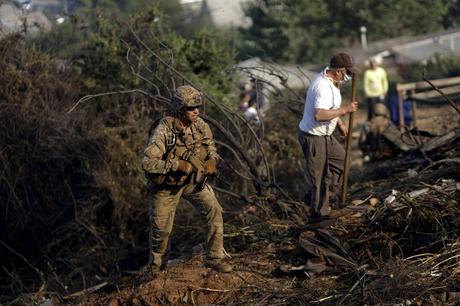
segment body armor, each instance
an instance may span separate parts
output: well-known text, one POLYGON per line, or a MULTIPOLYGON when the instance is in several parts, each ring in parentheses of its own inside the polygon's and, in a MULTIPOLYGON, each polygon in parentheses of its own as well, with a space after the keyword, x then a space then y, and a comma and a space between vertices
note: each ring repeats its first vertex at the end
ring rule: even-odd
POLYGON ((211 132, 208 125, 200 118, 187 129, 182 130, 176 117, 165 117, 159 122, 150 138, 150 143, 145 152, 148 157, 144 157, 143 165, 147 178, 156 185, 182 186, 189 183, 200 183, 204 178, 204 164, 206 160, 217 156, 211 132), (183 173, 174 171, 173 166, 180 159, 190 162, 194 166, 194 171, 187 175, 183 173), (165 145, 160 147, 154 144, 158 142, 165 145), (154 163, 157 158, 158 160, 154 163))

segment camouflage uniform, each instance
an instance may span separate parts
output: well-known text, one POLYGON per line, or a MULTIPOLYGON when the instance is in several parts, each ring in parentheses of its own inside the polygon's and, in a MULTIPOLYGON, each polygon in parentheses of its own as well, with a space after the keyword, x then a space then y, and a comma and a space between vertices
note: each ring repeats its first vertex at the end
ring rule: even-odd
POLYGON ((182 196, 200 209, 207 219, 208 231, 206 241, 207 259, 220 259, 224 257, 223 240, 223 228, 222 209, 216 198, 213 189, 206 182, 202 190, 196 187, 203 181, 205 175, 203 165, 208 160, 217 160, 217 155, 212 133, 207 123, 203 119, 199 118, 188 127, 182 129, 178 117, 165 117, 159 123, 150 137, 148 145, 144 152, 144 157, 142 163, 143 168, 149 181, 150 217, 150 245, 151 249, 150 260, 150 265, 160 268, 162 264, 162 259, 167 249, 169 236, 172 230, 176 208, 182 196), (177 171, 177 163, 180 160, 190 161, 195 170, 188 175, 177 171))
POLYGON ((383 103, 376 103, 374 107, 374 111, 373 116, 371 120, 363 124, 361 128, 359 140, 359 146, 363 153, 365 157, 372 159, 376 159, 385 157, 387 153, 384 149, 386 145, 385 144, 383 136, 382 136, 387 129, 390 125, 390 121, 388 117, 388 111, 383 103))

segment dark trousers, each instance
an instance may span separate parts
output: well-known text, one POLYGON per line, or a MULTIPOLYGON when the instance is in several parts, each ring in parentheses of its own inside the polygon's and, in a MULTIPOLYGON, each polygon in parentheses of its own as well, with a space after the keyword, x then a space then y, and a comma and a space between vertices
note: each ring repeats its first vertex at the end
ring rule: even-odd
POLYGON ((325 216, 329 214, 329 198, 334 195, 339 191, 344 166, 345 152, 341 144, 332 136, 316 136, 307 134, 299 130, 299 139, 304 155, 306 161, 307 177, 309 178, 311 186, 310 195, 310 204, 315 214, 325 216))
POLYGON ((369 122, 374 116, 375 104, 377 103, 384 102, 379 98, 381 97, 369 97, 365 100, 367 101, 368 110, 368 114, 367 118, 369 122))

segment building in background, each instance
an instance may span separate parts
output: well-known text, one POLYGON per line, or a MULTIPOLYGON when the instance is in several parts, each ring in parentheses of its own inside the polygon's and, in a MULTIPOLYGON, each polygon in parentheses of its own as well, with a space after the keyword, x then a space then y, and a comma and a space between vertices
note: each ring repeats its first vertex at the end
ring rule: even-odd
POLYGON ((251 23, 250 19, 245 16, 243 9, 244 4, 255 0, 231 0, 227 1, 221 0, 181 0, 181 2, 184 6, 188 6, 191 10, 196 12, 201 15, 208 15, 213 24, 219 27, 248 27, 251 23))
POLYGON ((370 58, 374 58, 384 66, 390 69, 409 65, 413 63, 425 63, 430 59, 437 55, 444 56, 452 56, 460 58, 460 28, 456 28, 412 37, 401 37, 376 41, 368 44, 366 50, 359 46, 347 51, 351 53, 357 62, 364 66, 366 65, 366 59, 370 58))

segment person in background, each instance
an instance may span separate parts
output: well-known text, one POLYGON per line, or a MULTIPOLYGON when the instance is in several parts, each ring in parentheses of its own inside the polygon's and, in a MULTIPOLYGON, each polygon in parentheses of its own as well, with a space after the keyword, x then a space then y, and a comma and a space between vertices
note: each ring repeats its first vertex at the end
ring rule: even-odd
POLYGON ((373 118, 375 105, 377 103, 384 103, 388 90, 388 83, 387 74, 384 68, 377 66, 377 60, 372 57, 369 61, 369 69, 366 70, 364 74, 364 88, 368 109, 368 122, 373 118))
POLYGON ((391 122, 399 127, 400 125, 399 103, 400 95, 403 102, 403 119, 406 126, 410 125, 412 121, 412 102, 407 95, 405 91, 398 92, 397 87, 397 83, 393 82, 390 82, 389 86, 388 99, 387 99, 391 122))
POLYGON ((257 109, 257 104, 255 100, 253 100, 249 102, 248 107, 244 113, 244 116, 247 121, 252 125, 255 126, 259 126, 260 124, 260 120, 257 109))
POLYGON ((332 134, 337 125, 342 135, 347 135, 348 130, 339 117, 357 110, 358 104, 355 100, 345 106, 341 106, 342 100, 340 88, 343 83, 350 79, 352 74, 357 72, 351 56, 345 53, 338 53, 331 58, 330 63, 317 77, 308 88, 304 110, 303 117, 299 125, 299 141, 305 157, 307 174, 311 187, 307 197, 312 210, 312 217, 325 217, 330 213, 329 200, 330 196, 335 194, 339 189, 344 166, 345 152, 343 147, 332 134))
POLYGON ((239 110, 243 112, 244 112, 247 110, 250 98, 251 98, 250 94, 249 94, 252 89, 252 88, 251 84, 247 83, 240 88, 240 99, 239 110))
POLYGON ((248 92, 249 99, 248 100, 248 104, 250 104, 255 103, 259 112, 263 117, 263 115, 266 111, 269 105, 268 100, 265 93, 264 92, 264 83, 262 80, 253 78, 250 81, 250 89, 248 92))

